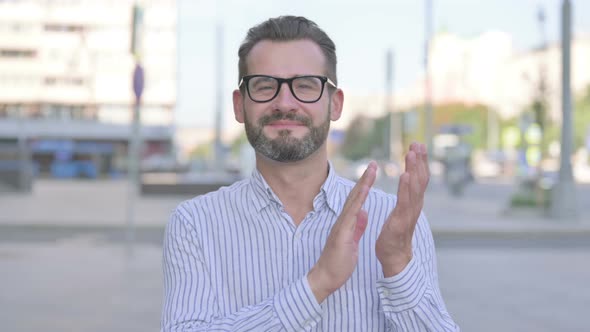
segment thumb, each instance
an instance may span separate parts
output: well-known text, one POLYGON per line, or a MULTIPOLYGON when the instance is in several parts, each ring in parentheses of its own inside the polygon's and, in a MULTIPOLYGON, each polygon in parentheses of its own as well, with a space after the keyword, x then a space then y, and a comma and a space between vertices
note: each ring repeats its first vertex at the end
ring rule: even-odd
POLYGON ((357 244, 364 233, 366 228, 368 224, 368 215, 366 211, 362 209, 357 213, 356 220, 356 222, 354 232, 354 236, 353 238, 355 243, 357 244))

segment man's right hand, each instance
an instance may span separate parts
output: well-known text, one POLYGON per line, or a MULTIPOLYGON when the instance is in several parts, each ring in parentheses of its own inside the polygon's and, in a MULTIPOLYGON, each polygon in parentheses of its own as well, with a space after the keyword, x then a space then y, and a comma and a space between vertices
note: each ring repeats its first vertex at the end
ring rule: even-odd
POLYGON ((322 303, 326 297, 337 290, 349 279, 357 264, 358 258, 359 242, 366 228, 368 221, 367 212, 361 209, 376 178, 377 164, 372 160, 362 176, 349 194, 339 217, 331 230, 321 255, 317 262, 307 275, 308 281, 318 303, 322 303))

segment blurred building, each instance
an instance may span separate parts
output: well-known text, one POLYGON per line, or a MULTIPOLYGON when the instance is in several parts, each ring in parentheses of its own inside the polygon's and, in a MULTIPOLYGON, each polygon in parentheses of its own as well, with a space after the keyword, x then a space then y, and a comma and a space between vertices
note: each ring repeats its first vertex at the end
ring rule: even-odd
MULTIPOLYGON (((433 40, 432 52, 430 56, 433 97, 433 104, 448 104, 455 103, 487 105, 503 118, 509 118, 517 116, 533 103, 534 99, 538 97, 540 81, 545 80, 545 94, 549 107, 549 115, 552 120, 561 120, 561 52, 559 43, 550 44, 545 47, 521 51, 513 50, 512 38, 509 34, 498 31, 490 31, 471 39, 465 39, 449 33, 440 33, 433 40)), ((365 95, 354 95, 347 92, 342 119, 333 125, 338 128, 346 128, 358 113, 370 117, 382 116, 385 112, 387 100, 383 94, 365 95)), ((572 43, 572 90, 575 95, 585 92, 590 82, 590 36, 578 36, 572 43)), ((395 110, 410 110, 424 104, 424 79, 421 78, 407 88, 396 92, 390 101, 395 110)))
MULTIPOLYGON (((483 104, 489 106, 503 118, 515 117, 531 105, 539 93, 540 80, 544 81, 546 98, 549 105, 549 116, 554 120, 561 120, 561 44, 555 43, 533 49, 522 51, 513 50, 512 38, 509 34, 498 31, 491 31, 470 39, 465 39, 449 33, 440 33, 434 37, 430 56, 433 98, 435 104, 461 103, 470 104, 483 104)), ((572 90, 574 94, 583 93, 590 83, 590 36, 578 35, 572 42, 572 90)), ((424 103, 424 80, 420 79, 409 88, 396 94, 395 102, 398 108, 410 108, 424 103)))
MULTIPOLYGON (((547 44, 536 48, 520 51, 514 50, 511 34, 499 31, 491 31, 469 39, 462 38, 447 32, 437 34, 433 40, 430 55, 432 95, 433 105, 463 104, 468 105, 485 105, 491 110, 486 123, 488 127, 487 142, 490 149, 498 149, 500 140, 499 129, 499 119, 519 118, 526 111, 532 109, 535 102, 542 99, 547 108, 548 121, 557 123, 561 122, 561 45, 557 43, 547 44)), ((425 103, 425 82, 423 76, 407 88, 395 92, 394 96, 388 101, 384 94, 358 95, 347 93, 341 120, 335 123, 332 127, 339 129, 347 128, 359 115, 374 118, 383 116, 391 104, 394 112, 405 112, 403 129, 406 133, 414 131, 418 126, 418 111, 425 103)), ((590 35, 578 34, 572 42, 571 55, 571 82, 573 97, 584 95, 590 86, 590 35)), ((436 128, 435 135, 441 134, 444 128, 436 128)), ((520 122, 533 121, 528 118, 522 118, 520 122)))
MULTIPOLYGON (((131 81, 135 62, 130 50, 133 0, 0 0, 0 142, 24 142, 29 147, 38 172, 67 177, 72 175, 73 164, 79 161, 90 178, 101 174, 120 173, 126 169, 127 151, 134 98, 131 81)), ((176 95, 176 0, 149 0, 143 2, 143 36, 141 44, 141 61, 145 70, 145 88, 142 100, 142 136, 144 143, 143 158, 172 155, 174 110, 176 95)))

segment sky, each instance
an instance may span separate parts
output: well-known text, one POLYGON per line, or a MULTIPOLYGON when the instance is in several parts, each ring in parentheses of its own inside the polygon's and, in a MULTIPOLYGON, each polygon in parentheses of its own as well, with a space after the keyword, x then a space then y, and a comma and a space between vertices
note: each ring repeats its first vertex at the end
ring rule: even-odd
MULTIPOLYGON (((177 0, 178 12, 178 89, 177 108, 175 114, 177 127, 213 127, 215 116, 215 98, 217 82, 216 61, 222 61, 222 72, 223 128, 234 132, 239 126, 232 117, 231 92, 237 87, 237 50, 249 28, 271 17, 282 15, 302 15, 316 22, 335 41, 338 58, 338 81, 345 94, 366 95, 383 93, 385 89, 385 54, 388 48, 394 51, 394 90, 400 90, 419 80, 424 73, 425 17, 425 0, 299 0, 295 1, 275 0, 240 1, 236 0, 177 0), (223 50, 220 59, 216 56, 215 32, 218 25, 223 26, 223 50)), ((560 11, 562 0, 433 0, 433 33, 444 31, 466 38, 473 38, 486 31, 499 30, 511 34, 515 51, 525 51, 540 45, 542 38, 540 26, 537 17, 539 8, 544 8, 546 36, 549 42, 560 42, 560 11)), ((590 0, 572 0, 573 9, 573 34, 590 36, 590 19, 583 19, 584 13, 590 13, 590 0)))

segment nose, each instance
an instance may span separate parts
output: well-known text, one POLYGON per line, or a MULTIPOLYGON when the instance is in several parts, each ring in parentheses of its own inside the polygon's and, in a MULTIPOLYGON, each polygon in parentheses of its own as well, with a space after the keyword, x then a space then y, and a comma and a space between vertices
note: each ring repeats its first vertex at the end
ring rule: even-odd
POLYGON ((274 103, 274 109, 278 111, 294 111, 297 109, 298 103, 297 99, 293 95, 291 91, 287 82, 283 82, 280 87, 279 93, 278 94, 273 101, 274 103))

